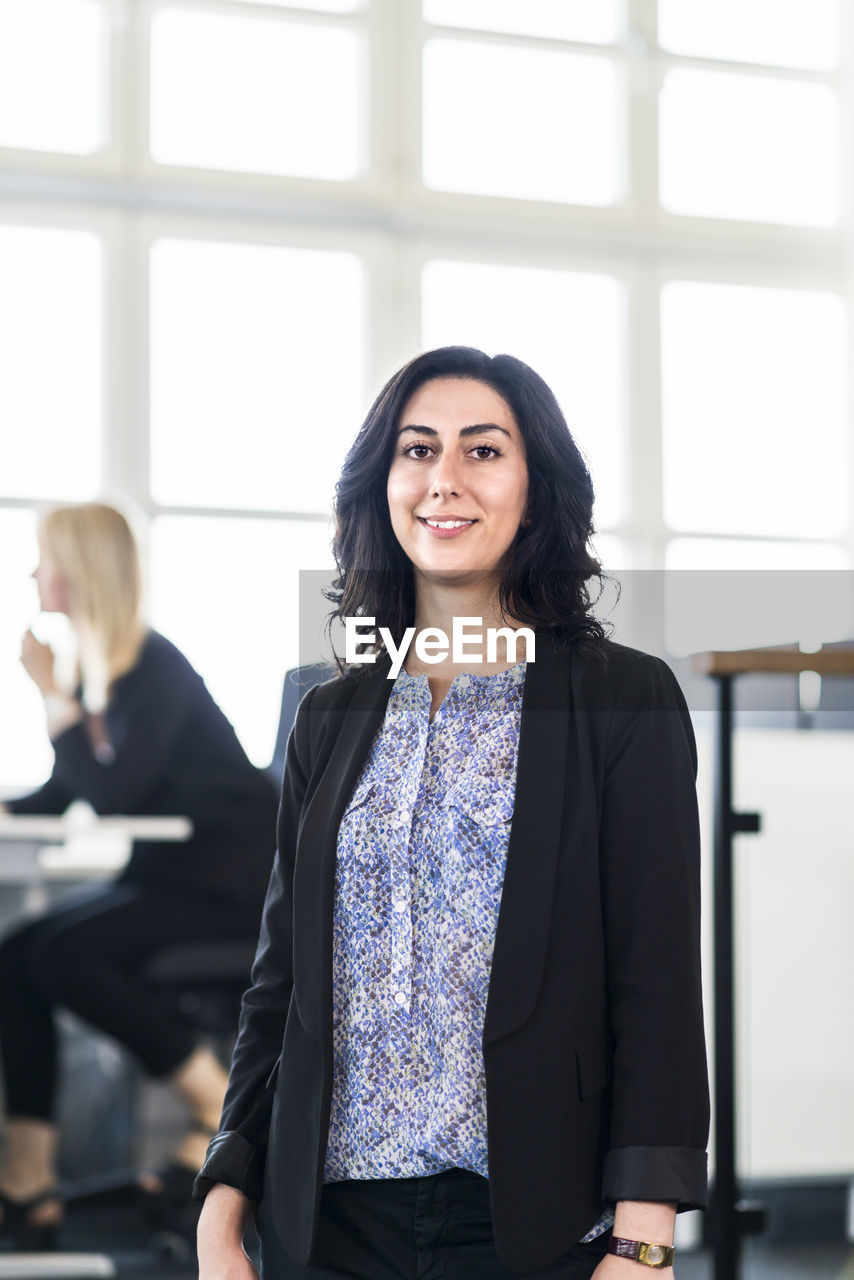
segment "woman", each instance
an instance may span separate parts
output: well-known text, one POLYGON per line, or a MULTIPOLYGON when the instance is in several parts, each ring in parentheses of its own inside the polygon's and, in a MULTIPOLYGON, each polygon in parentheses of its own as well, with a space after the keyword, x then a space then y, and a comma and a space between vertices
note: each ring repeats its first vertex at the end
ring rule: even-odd
POLYGON ((183 654, 142 620, 139 559, 131 528, 121 512, 101 503, 57 507, 45 515, 39 526, 40 561, 34 573, 42 610, 67 614, 78 643, 77 669, 69 687, 62 687, 52 650, 28 631, 22 645, 22 663, 43 696, 55 761, 51 777, 37 792, 9 802, 4 809, 18 814, 61 813, 73 800, 87 800, 99 814, 180 814, 191 818, 194 835, 185 843, 136 842, 128 864, 115 883, 80 893, 4 938, 0 946, 0 1045, 8 1122, 0 1174, 0 1228, 23 1247, 48 1245, 63 1212, 56 1190, 54 1102, 57 1048, 52 1009, 63 1005, 134 1050, 150 1073, 170 1081, 189 1109, 190 1127, 177 1147, 165 1179, 144 1182, 153 1198, 186 1200, 218 1119, 227 1080, 223 1067, 169 1000, 144 984, 138 973, 154 954, 175 943, 255 935, 274 849, 276 789, 247 759, 232 728, 183 654))
POLYGON ((337 497, 338 616, 376 619, 398 649, 409 627, 453 632, 454 618, 534 629, 537 647, 523 664, 507 645, 485 663, 425 660, 413 647, 393 682, 388 655, 310 691, 301 704, 289 746, 279 818, 278 848, 221 1123, 198 1181, 200 1280, 247 1280, 255 1274, 239 1242, 256 1205, 263 1280, 526 1276, 620 1280, 651 1266, 670 1276, 674 1211, 705 1204, 708 1101, 699 976, 699 865, 694 742, 688 710, 670 669, 660 660, 611 642, 591 614, 585 583, 600 570, 589 551, 593 495, 590 478, 552 393, 531 369, 511 357, 449 347, 415 358, 382 389, 345 462, 337 497))

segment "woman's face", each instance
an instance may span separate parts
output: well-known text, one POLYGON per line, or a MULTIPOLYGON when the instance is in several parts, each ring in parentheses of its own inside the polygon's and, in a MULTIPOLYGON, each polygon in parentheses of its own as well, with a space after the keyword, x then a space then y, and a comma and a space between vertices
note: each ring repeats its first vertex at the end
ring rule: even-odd
POLYGON ((427 382, 416 391, 404 407, 398 426, 395 450, 387 481, 387 496, 393 532, 418 573, 455 581, 471 572, 479 574, 499 569, 525 516, 528 494, 528 475, 523 438, 514 414, 505 400, 492 388, 476 379, 440 378, 427 382))
POLYGON ((71 607, 71 588, 68 578, 62 574, 50 557, 42 550, 40 554, 39 562, 32 574, 37 586, 41 611, 69 614, 71 607))

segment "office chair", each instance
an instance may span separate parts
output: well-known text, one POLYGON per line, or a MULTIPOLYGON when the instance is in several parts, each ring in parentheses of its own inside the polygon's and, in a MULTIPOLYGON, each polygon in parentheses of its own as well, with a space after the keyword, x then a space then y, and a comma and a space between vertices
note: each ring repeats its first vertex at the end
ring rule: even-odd
POLYGON ((284 768, 288 738, 295 719, 297 708, 302 698, 310 688, 337 675, 337 668, 325 663, 317 662, 288 670, 284 677, 282 693, 280 715, 273 758, 266 770, 277 786, 281 785, 284 768))
MULTIPOLYGON (((223 1061, 229 1061, 235 1039, 242 995, 248 985, 257 939, 253 936, 243 939, 176 944, 164 949, 149 961, 142 972, 145 982, 175 997, 189 1025, 210 1042, 223 1061)), ((61 1188, 67 1209, 145 1205, 138 1191, 138 1170, 134 1167, 79 1178, 61 1188)), ((167 1219, 151 1218, 148 1227, 148 1246, 164 1260, 179 1264, 191 1263, 193 1257, 195 1225, 198 1214, 196 1202, 188 1202, 185 1213, 167 1215, 167 1219)), ((134 1078, 133 1093, 138 1097, 140 1078, 134 1068, 129 1068, 134 1078)))

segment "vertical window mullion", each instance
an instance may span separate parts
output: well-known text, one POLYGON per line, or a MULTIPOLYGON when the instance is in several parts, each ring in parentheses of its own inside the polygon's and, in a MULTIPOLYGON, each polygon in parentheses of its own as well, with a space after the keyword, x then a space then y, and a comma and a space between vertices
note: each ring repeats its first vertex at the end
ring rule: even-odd
POLYGON ((147 240, 142 223, 131 214, 123 214, 111 241, 105 303, 109 376, 107 392, 108 420, 105 448, 105 487, 109 491, 126 493, 143 512, 151 511, 149 452, 150 430, 148 408, 149 295, 147 272, 147 240))
POLYGON ((847 268, 844 286, 846 297, 846 325, 847 329, 846 356, 848 443, 847 470, 849 499, 848 504, 849 517, 846 544, 849 565, 854 566, 854 340, 854 321, 851 316, 854 303, 854 168, 849 161, 854 149, 854 11, 847 0, 838 0, 842 56, 840 60, 841 90, 840 164, 842 177, 841 200, 841 215, 846 241, 846 256, 847 268))
POLYGON ((417 118, 413 137, 412 107, 410 100, 413 90, 409 61, 412 55, 409 47, 410 7, 399 4, 398 0, 373 0, 367 16, 370 57, 370 90, 368 130, 370 141, 371 174, 376 188, 390 201, 396 201, 409 186, 410 168, 418 160, 413 158, 413 145, 417 140, 417 118))
POLYGON ((657 373, 659 353, 657 294, 654 270, 636 266, 625 273, 626 307, 626 413, 622 454, 625 461, 622 475, 624 523, 637 550, 632 562, 649 563, 660 533, 661 524, 660 437, 660 381, 657 373))
POLYGON ((626 41, 628 52, 625 89, 625 126, 624 145, 627 151, 627 199, 642 228, 655 226, 659 205, 658 191, 659 181, 658 106, 661 70, 657 41, 657 0, 626 0, 626 41))

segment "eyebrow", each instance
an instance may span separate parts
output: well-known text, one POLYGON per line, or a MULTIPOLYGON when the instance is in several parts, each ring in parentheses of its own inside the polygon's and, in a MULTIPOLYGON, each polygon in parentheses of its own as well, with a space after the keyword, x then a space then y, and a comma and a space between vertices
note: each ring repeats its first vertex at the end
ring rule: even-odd
MULTIPOLYGON (((499 431, 511 438, 511 433, 497 424, 491 423, 469 425, 462 428, 458 434, 462 437, 467 437, 487 431, 499 431)), ((438 438, 439 432, 431 427, 420 425, 407 425, 398 431, 398 437, 402 436, 405 432, 410 431, 438 438)))

